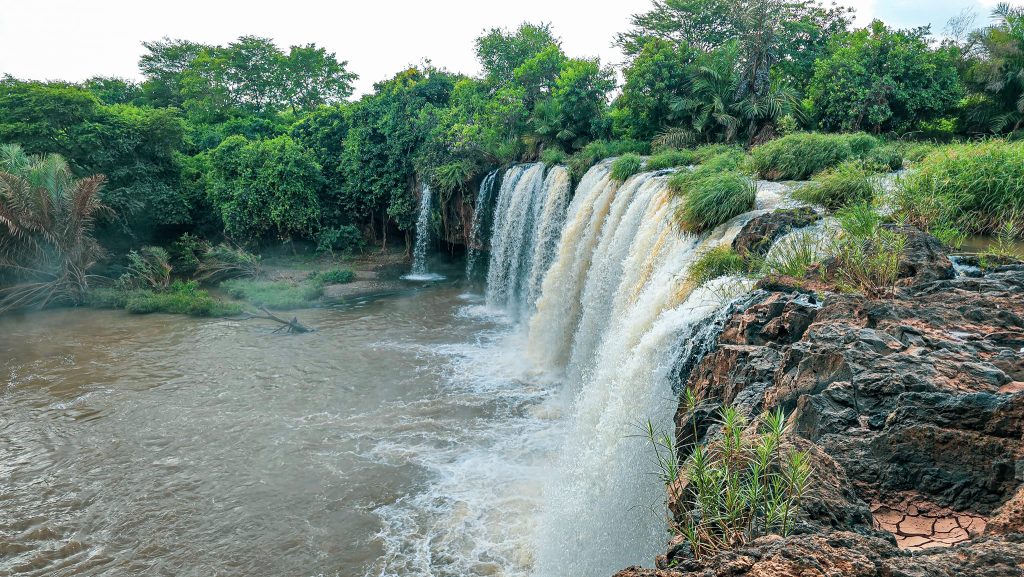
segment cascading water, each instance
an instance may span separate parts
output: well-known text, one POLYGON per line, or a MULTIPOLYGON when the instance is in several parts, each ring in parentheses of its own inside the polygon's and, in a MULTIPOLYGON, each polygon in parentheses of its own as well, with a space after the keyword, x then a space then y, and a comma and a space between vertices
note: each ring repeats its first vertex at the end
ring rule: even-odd
POLYGON ((555 378, 560 392, 548 401, 561 416, 559 447, 552 449, 544 474, 540 513, 533 524, 530 570, 535 577, 600 576, 630 565, 648 563, 663 547, 665 539, 664 490, 650 471, 649 448, 639 434, 641 425, 649 420, 657 429, 670 430, 677 401, 672 385, 711 348, 726 314, 725 305, 751 288, 749 280, 723 277, 697 289, 687 279, 687 271, 698 255, 717 245, 731 243, 746 221, 779 203, 781 193, 767 187, 759 196, 759 208, 701 236, 682 233, 672 223, 674 202, 667 185, 670 171, 637 174, 621 184, 610 177, 611 161, 601 162, 585 174, 566 212, 562 199, 568 199, 568 174, 553 168, 544 179, 541 165, 521 165, 507 171, 496 201, 487 297, 489 307, 503 308, 528 327, 527 351, 534 377, 555 378))
POLYGON ((491 253, 487 278, 486 301, 489 306, 504 309, 515 318, 526 316, 532 309, 535 296, 538 292, 543 270, 551 260, 551 253, 559 238, 569 197, 569 178, 567 170, 562 167, 552 168, 545 179, 545 165, 540 163, 512 167, 506 174, 498 193, 491 243, 491 253))
POLYGON ((489 230, 486 226, 490 221, 492 212, 491 208, 494 186, 499 174, 499 170, 493 170, 482 181, 475 204, 475 209, 471 226, 469 251, 467 259, 466 278, 474 280, 480 256, 485 244, 485 236, 489 230))
POLYGON ((430 237, 432 202, 432 192, 428 185, 424 183, 421 189, 419 213, 416 224, 416 238, 413 255, 413 263, 411 273, 402 278, 415 281, 422 281, 443 280, 443 276, 429 272, 427 262, 430 237))

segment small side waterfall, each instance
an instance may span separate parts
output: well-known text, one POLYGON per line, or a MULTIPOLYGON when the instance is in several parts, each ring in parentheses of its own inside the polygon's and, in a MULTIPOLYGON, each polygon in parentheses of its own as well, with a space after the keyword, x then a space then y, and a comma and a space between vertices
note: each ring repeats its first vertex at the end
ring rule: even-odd
POLYGON ((476 200, 470 234, 470 244, 467 259, 466 278, 474 280, 477 270, 478 262, 489 234, 489 226, 492 216, 492 208, 493 190, 499 174, 499 170, 494 170, 486 175, 481 184, 476 200))
POLYGON ((536 577, 601 576, 634 564, 649 564, 665 545, 664 490, 651 471, 649 448, 637 433, 647 420, 662 430, 670 430, 678 400, 672 385, 711 349, 728 313, 727 305, 751 289, 751 280, 724 277, 697 288, 686 279, 689 268, 706 249, 731 242, 749 219, 780 203, 781 192, 766 189, 758 196, 762 210, 744 214, 702 236, 680 232, 671 219, 676 204, 667 186, 671 171, 640 173, 620 184, 610 177, 611 159, 589 169, 569 203, 568 174, 562 167, 550 170, 545 179, 542 165, 521 165, 508 170, 497 195, 487 288, 487 305, 504 309, 528 331, 526 351, 534 375, 557 379, 562 394, 551 401, 563 412, 565 433, 546 472, 543 506, 535 529, 532 572, 536 577))
POLYGON ((413 263, 411 273, 402 278, 415 281, 443 280, 443 276, 435 274, 429 272, 427 262, 430 239, 432 202, 433 195, 429 186, 424 183, 421 188, 420 207, 416 225, 416 238, 413 255, 413 263))

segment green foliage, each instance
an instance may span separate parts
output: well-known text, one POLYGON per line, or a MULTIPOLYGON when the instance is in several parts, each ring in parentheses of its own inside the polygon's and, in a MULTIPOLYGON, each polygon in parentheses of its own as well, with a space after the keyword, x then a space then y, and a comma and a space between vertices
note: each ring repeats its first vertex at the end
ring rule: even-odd
POLYGON ((1012 132, 1019 130, 1024 119, 1024 8, 1001 2, 992 12, 993 23, 989 26, 975 30, 965 36, 961 42, 953 41, 953 46, 958 50, 961 60, 960 69, 964 81, 973 91, 963 103, 960 121, 962 130, 968 134, 1012 132))
POLYGON ((830 210, 836 210, 852 204, 871 203, 874 199, 876 186, 871 173, 861 161, 854 160, 845 162, 834 168, 826 170, 816 175, 811 183, 795 190, 792 195, 796 199, 813 204, 820 205, 830 210))
POLYGON ((875 172, 881 172, 896 171, 903 168, 904 160, 904 149, 905 147, 893 144, 886 144, 873 148, 863 155, 863 161, 866 168, 875 172))
POLYGON ((569 158, 568 164, 575 179, 579 180, 587 170, 602 160, 615 156, 620 156, 632 153, 643 155, 650 154, 650 145, 644 142, 624 140, 618 141, 593 141, 569 158))
POLYGON ((641 156, 634 153, 628 153, 616 159, 613 163, 611 169, 611 177, 618 182, 624 182, 634 175, 640 173, 644 168, 644 160, 641 156))
POLYGON ((311 280, 325 284, 347 284, 353 282, 356 277, 354 271, 347 269, 332 269, 334 270, 323 271, 315 273, 310 276, 311 280))
POLYGON ((747 176, 737 171, 720 171, 715 167, 706 165, 692 172, 684 171, 676 173, 669 181, 669 188, 681 199, 675 214, 676 223, 685 231, 697 233, 712 229, 743 213, 753 210, 756 202, 756 184, 747 176))
POLYGON ((691 266, 688 272, 688 281, 696 285, 702 285, 714 279, 725 276, 744 274, 748 272, 748 264, 745 259, 728 245, 718 245, 700 254, 691 266))
POLYGON ((540 154, 540 161, 545 163, 548 167, 565 164, 568 160, 568 156, 562 149, 555 147, 547 148, 540 154))
POLYGON ((196 270, 196 279, 204 283, 215 283, 226 279, 243 278, 253 278, 259 276, 262 272, 260 256, 248 252, 240 248, 225 244, 221 244, 208 248, 201 258, 200 263, 196 270))
POLYGON ((686 96, 689 90, 691 65, 696 56, 685 44, 678 44, 660 39, 650 39, 624 72, 626 82, 612 112, 616 133, 636 140, 651 140, 662 131, 664 124, 683 121, 672 107, 679 99, 686 96))
POLYGON ((884 225, 882 216, 869 204, 856 204, 847 207, 836 213, 842 230, 835 240, 832 252, 835 258, 835 265, 831 271, 832 279, 841 290, 863 293, 870 298, 894 297, 899 276, 899 262, 905 249, 907 238, 897 227, 884 225))
POLYGON ((661 434, 648 422, 645 433, 654 448, 657 464, 676 513, 671 525, 673 531, 684 538, 697 560, 740 546, 759 537, 772 534, 787 535, 793 529, 800 503, 808 488, 812 473, 810 454, 783 447, 785 437, 791 433, 782 410, 763 414, 756 432, 750 433, 747 420, 735 407, 723 407, 719 419, 720 437, 703 445, 695 445, 685 461, 680 461, 679 450, 672 435, 661 434))
POLYGON ((196 282, 175 281, 163 291, 156 291, 149 289, 103 288, 91 289, 86 296, 85 304, 95 308, 124 309, 133 314, 150 314, 154 313, 177 314, 202 317, 228 316, 238 314, 241 309, 236 305, 224 303, 210 296, 207 291, 199 289, 196 282))
POLYGON ((895 210, 912 224, 926 231, 957 229, 976 234, 984 234, 996 231, 1007 215, 1024 213, 1024 143, 1010 143, 1000 140, 992 140, 978 144, 963 144, 938 148, 918 164, 917 169, 901 179, 894 192, 895 210))
POLYGON ((752 152, 752 166, 762 177, 771 180, 804 180, 823 170, 837 166, 848 159, 867 154, 879 145, 879 140, 865 134, 839 135, 831 135, 812 133, 797 133, 775 140, 754 148, 752 152))
POLYGON ((240 136, 234 136, 227 139, 211 153, 210 198, 220 213, 228 236, 244 242, 250 242, 266 238, 272 234, 281 239, 311 236, 320 216, 318 193, 324 182, 320 168, 310 153, 289 137, 283 136, 271 140, 251 142, 240 136))
POLYGON ((0 290, 0 312, 19 308, 42 307, 54 304, 78 304, 89 287, 89 271, 105 253, 93 235, 97 217, 107 210, 99 198, 105 178, 97 176, 81 179, 75 178, 67 162, 58 155, 31 157, 18 145, 0 145, 0 269, 14 285, 0 290))
POLYGON ((356 227, 348 225, 338 227, 321 229, 317 237, 317 252, 322 254, 326 253, 335 254, 352 254, 365 251, 366 241, 364 236, 356 227))
POLYGON ((990 268, 996 265, 1011 262, 1019 262, 1024 261, 1024 252, 1019 241, 1024 235, 1024 228, 1018 215, 1009 215, 996 231, 994 241, 980 254, 980 263, 982 268, 990 268))
POLYGON ((752 268, 762 275, 784 276, 799 279, 804 278, 813 266, 820 264, 828 254, 827 242, 820 236, 812 231, 800 231, 785 237, 777 242, 763 258, 752 264, 752 268))
POLYGON ((699 158, 697 152, 693 150, 685 150, 667 149, 656 153, 647 160, 647 169, 653 171, 661 170, 683 166, 688 166, 697 163, 699 158))
POLYGON ((211 248, 210 243, 189 233, 184 233, 170 245, 169 251, 171 264, 174 270, 178 273, 187 277, 195 274, 201 263, 201 259, 211 248))
POLYGON ((246 301, 257 307, 263 306, 274 310, 287 310, 311 307, 318 302, 323 293, 323 282, 319 279, 301 283, 286 281, 262 281, 247 279, 234 279, 225 281, 220 285, 221 289, 234 298, 246 301))
POLYGON ((180 166, 178 154, 184 146, 184 125, 175 110, 144 108, 124 104, 104 105, 89 90, 67 83, 21 82, 8 77, 0 81, 0 142, 20 144, 28 154, 58 154, 66 159, 71 173, 78 177, 100 173, 107 178, 102 200, 132 228, 145 237, 156 227, 184 224, 189 221, 189 205, 180 193, 180 166))
POLYGON ((892 30, 876 19, 868 28, 839 36, 830 44, 828 57, 818 60, 814 67, 815 72, 808 91, 809 100, 822 127, 831 130, 909 131, 924 121, 937 118, 952 108, 963 95, 963 88, 959 80, 953 53, 946 49, 933 50, 929 47, 926 28, 906 31, 892 30))
POLYGON ((126 272, 118 280, 118 285, 126 289, 135 288, 146 288, 156 290, 167 289, 171 283, 172 266, 170 262, 170 255, 167 250, 159 247, 144 247, 139 251, 130 251, 127 256, 128 264, 126 272))

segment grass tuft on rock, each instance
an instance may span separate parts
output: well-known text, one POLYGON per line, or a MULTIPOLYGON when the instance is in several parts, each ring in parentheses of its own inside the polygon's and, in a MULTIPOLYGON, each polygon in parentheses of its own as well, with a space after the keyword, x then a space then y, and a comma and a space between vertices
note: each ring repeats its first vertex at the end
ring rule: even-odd
POLYGON ((830 210, 836 210, 852 204, 863 203, 871 203, 874 198, 876 186, 870 170, 861 161, 847 161, 834 168, 825 171, 815 176, 812 182, 794 191, 792 195, 795 199, 824 207, 830 210))
POLYGON ((611 177, 620 183, 624 182, 636 174, 640 173, 644 168, 644 159, 636 153, 629 153, 619 157, 613 162, 611 170, 611 177))
POLYGON ((745 274, 748 270, 748 265, 745 259, 728 245, 719 245, 708 250, 699 255, 688 271, 688 280, 695 285, 702 285, 710 281, 724 276, 745 274))
POLYGON ((756 185, 749 177, 737 171, 718 172, 711 167, 690 171, 684 171, 676 174, 669 181, 670 190, 681 199, 675 214, 676 222, 683 230, 694 233, 700 233, 714 228, 741 214, 753 210, 756 203, 756 185))

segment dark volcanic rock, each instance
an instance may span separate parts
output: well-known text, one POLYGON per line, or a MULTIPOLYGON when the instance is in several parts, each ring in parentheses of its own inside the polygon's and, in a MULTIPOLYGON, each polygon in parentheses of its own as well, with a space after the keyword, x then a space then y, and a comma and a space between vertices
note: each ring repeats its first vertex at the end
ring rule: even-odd
POLYGON ((696 413, 677 413, 681 457, 685 459, 694 444, 716 436, 716 407, 730 403, 751 417, 781 407, 789 414, 794 433, 790 443, 811 452, 815 478, 802 506, 802 518, 790 537, 769 536, 698 562, 680 545, 660 560, 660 570, 629 569, 620 577, 725 576, 1024 576, 1024 271, 1008 266, 975 278, 952 278, 952 264, 930 236, 912 233, 901 268, 902 286, 894 299, 872 300, 859 296, 789 287, 783 278, 765 284, 725 321, 716 345, 690 373, 686 385, 703 401, 696 413))
POLYGON ((743 227, 736 237, 732 245, 734 250, 741 254, 749 253, 763 256, 780 237, 794 230, 808 226, 820 220, 821 216, 809 207, 773 211, 753 218, 743 227))

